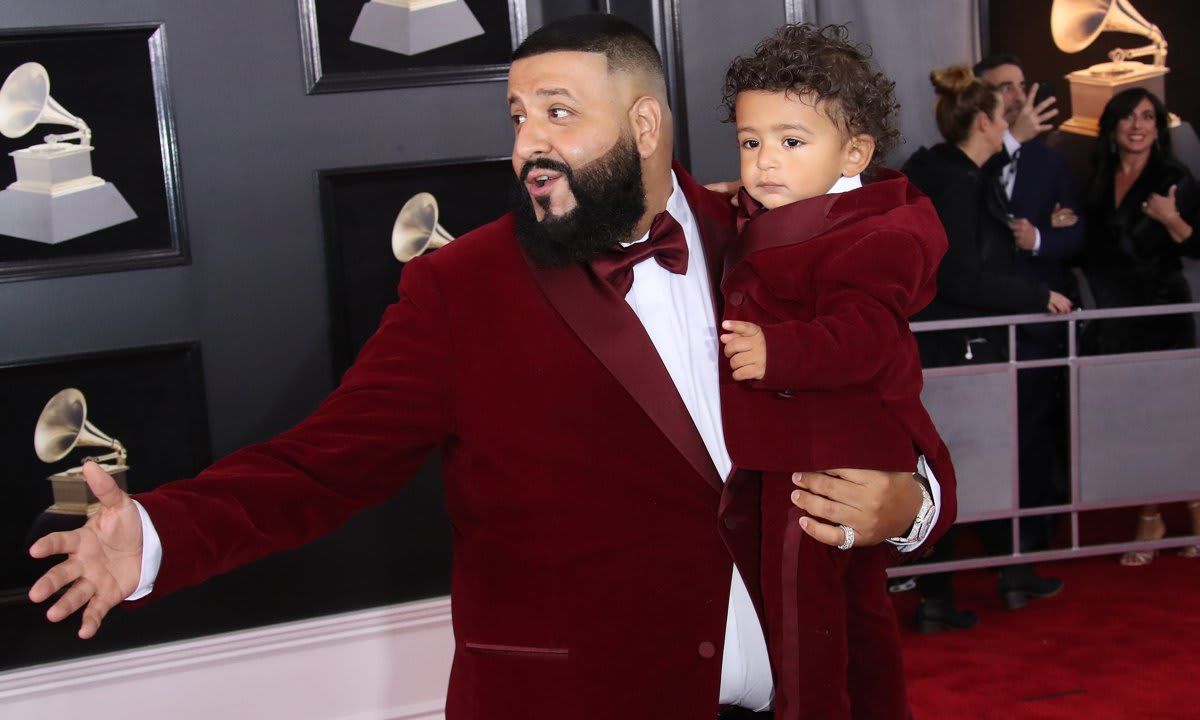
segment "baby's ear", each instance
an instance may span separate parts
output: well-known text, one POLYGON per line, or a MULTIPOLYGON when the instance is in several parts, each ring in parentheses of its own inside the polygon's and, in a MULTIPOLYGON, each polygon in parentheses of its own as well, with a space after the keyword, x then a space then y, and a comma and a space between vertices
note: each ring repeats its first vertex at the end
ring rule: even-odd
POLYGON ((869 134, 863 133, 849 138, 846 142, 843 155, 842 176, 851 177, 862 173, 870 164, 874 154, 876 146, 874 137, 869 134))

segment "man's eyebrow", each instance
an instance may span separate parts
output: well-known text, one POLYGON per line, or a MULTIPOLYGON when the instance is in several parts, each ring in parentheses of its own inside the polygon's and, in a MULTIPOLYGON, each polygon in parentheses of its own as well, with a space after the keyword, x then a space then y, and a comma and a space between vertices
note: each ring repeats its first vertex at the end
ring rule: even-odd
POLYGON ((545 97, 564 96, 572 102, 578 102, 578 100, 568 89, 557 87, 552 87, 550 88, 543 88, 536 91, 536 95, 545 97))
MULTIPOLYGON (((565 97, 572 102, 579 103, 579 101, 569 90, 559 87, 551 87, 549 88, 541 88, 535 91, 535 96, 546 97, 565 97)), ((520 103, 521 99, 514 95, 510 95, 508 101, 510 105, 520 103)))

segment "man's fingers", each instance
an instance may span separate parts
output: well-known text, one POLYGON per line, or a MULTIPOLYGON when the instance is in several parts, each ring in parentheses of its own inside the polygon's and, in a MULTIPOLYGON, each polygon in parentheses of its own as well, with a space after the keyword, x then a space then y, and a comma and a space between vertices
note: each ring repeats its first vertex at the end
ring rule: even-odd
POLYGON ((68 559, 52 568, 36 581, 29 591, 29 597, 32 602, 39 603, 48 598, 62 588, 78 579, 83 573, 83 565, 78 560, 68 559))
POLYGON ((102 470, 97 463, 90 461, 83 464, 83 474, 92 492, 104 507, 113 508, 119 507, 128 496, 119 487, 111 476, 102 470))
POLYGON ((795 506, 814 516, 836 523, 853 524, 852 520, 860 519, 861 514, 853 507, 847 504, 824 497, 803 489, 793 491, 790 498, 795 506))
POLYGON ((1037 113, 1036 119, 1039 126, 1044 126, 1048 124, 1047 122, 1060 114, 1058 108, 1050 108, 1052 109, 1037 113))
POLYGON ((825 523, 817 520, 811 517, 805 517, 800 520, 801 526, 806 534, 821 543, 835 547, 839 546, 845 539, 843 530, 838 526, 825 523))
POLYGON ((41 538, 32 545, 29 550, 30 555, 35 558, 42 558, 60 554, 68 554, 74 552, 79 548, 80 538, 78 531, 64 531, 52 533, 41 538))
POLYGON ((735 333, 744 337, 751 337, 761 332, 761 328, 757 324, 740 321, 724 321, 722 324, 723 329, 735 333))
POLYGON ((82 639, 90 639, 96 634, 104 618, 113 607, 113 603, 98 594, 91 599, 84 613, 78 636, 82 639))
POLYGON ((718 182, 705 184, 705 188, 714 192, 730 195, 735 195, 742 186, 743 183, 739 180, 734 180, 730 181, 718 182))
POLYGON ((1039 83, 1033 83, 1027 90, 1024 108, 1030 108, 1034 103, 1038 90, 1040 86, 1039 83))
POLYGON ((96 591, 95 586, 84 577, 75 582, 47 612, 45 617, 52 622, 58 622, 75 612, 94 596, 96 591))

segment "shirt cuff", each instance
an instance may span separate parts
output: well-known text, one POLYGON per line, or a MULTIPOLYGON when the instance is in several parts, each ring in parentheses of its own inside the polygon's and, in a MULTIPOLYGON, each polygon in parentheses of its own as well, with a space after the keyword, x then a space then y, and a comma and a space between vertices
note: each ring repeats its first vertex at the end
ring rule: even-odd
POLYGON ((124 600, 130 601, 139 599, 151 593, 161 564, 162 554, 161 542, 156 530, 147 512, 137 500, 132 500, 140 516, 142 535, 142 546, 141 573, 138 586, 133 593, 124 600))
POLYGON ((1010 156, 1010 160, 1014 159, 1016 152, 1021 148, 1021 144, 1012 134, 1010 130, 1006 130, 1003 137, 1003 141, 1004 147, 1010 156))
POLYGON ((1033 247, 1031 251, 1033 255, 1037 255, 1040 250, 1042 239, 1041 230, 1035 227, 1035 242, 1033 247))
POLYGON ((916 472, 927 480, 929 485, 929 492, 933 507, 932 514, 927 522, 923 524, 917 537, 910 539, 905 542, 896 542, 889 540, 899 551, 905 553, 914 551, 922 545, 937 522, 940 514, 941 496, 941 488, 932 470, 927 464, 925 456, 923 455, 918 458, 916 472))

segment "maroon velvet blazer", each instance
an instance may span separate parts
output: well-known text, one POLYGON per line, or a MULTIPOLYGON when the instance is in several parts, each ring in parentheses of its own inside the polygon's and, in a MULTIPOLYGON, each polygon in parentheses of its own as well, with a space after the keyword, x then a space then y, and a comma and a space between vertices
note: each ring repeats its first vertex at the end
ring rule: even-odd
MULTIPOLYGON (((445 709, 448 720, 486 720, 654 718, 660 720, 715 718, 733 557, 751 578, 758 572, 758 503, 752 475, 736 473, 724 486, 654 347, 628 304, 581 265, 552 270, 531 267, 515 239, 512 217, 506 216, 403 268, 399 301, 387 309, 379 327, 339 386, 309 418, 270 441, 235 452, 197 476, 137 496, 155 522, 165 551, 152 599, 277 551, 293 548, 332 531, 355 513, 394 494, 433 451, 441 452, 446 501, 453 528, 452 607, 456 647, 445 709)), ((676 166, 679 181, 698 223, 715 289, 726 244, 735 237, 734 212, 725 196, 708 192, 676 166)))
POLYGON ((922 373, 915 339, 907 319, 934 299, 937 267, 947 247, 946 234, 930 201, 900 173, 882 169, 875 181, 850 192, 817 197, 765 211, 743 191, 740 241, 728 253, 722 288, 726 319, 748 321, 763 326, 767 353, 764 379, 748 382, 734 382, 724 362, 722 401, 727 447, 736 466, 758 470, 787 472, 847 467, 911 472, 918 452, 925 454, 944 490, 941 520, 954 517, 954 476, 942 440, 921 403, 922 373))

